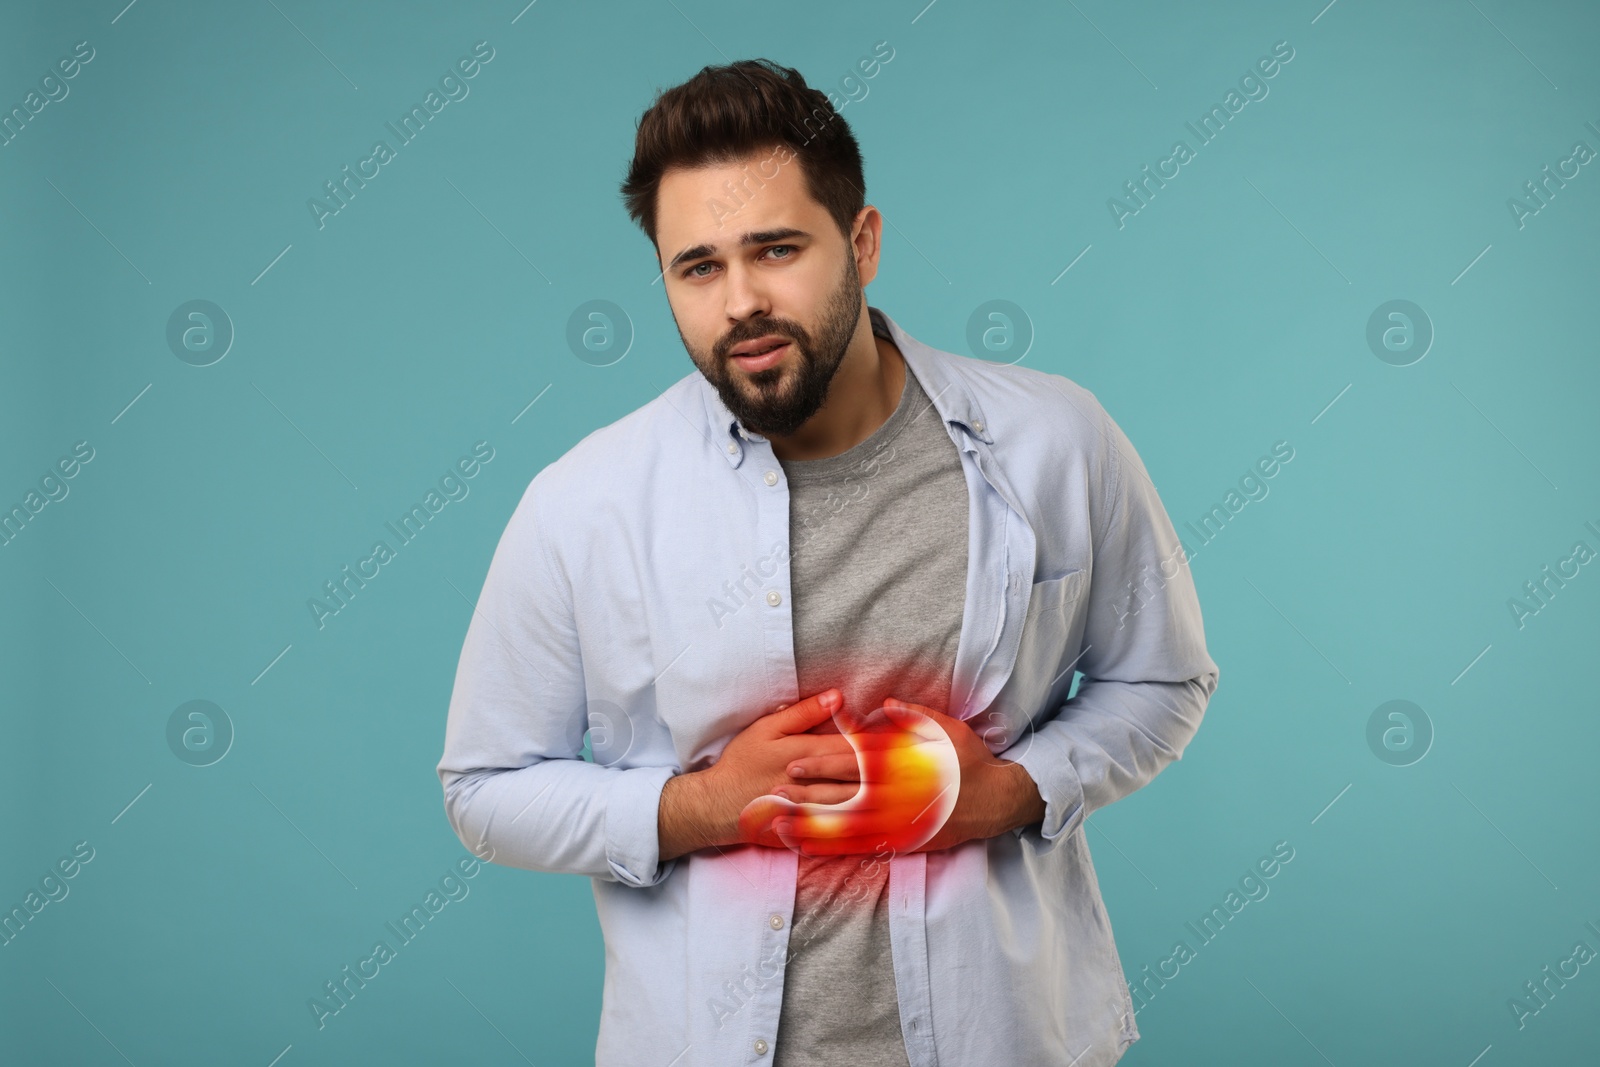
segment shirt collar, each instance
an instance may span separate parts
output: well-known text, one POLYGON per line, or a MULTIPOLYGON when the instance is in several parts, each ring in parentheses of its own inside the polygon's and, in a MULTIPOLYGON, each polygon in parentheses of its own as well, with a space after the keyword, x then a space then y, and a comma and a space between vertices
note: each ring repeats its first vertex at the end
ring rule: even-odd
MULTIPOLYGON (((992 428, 985 418, 958 364, 961 357, 923 344, 908 334, 884 312, 869 305, 868 310, 873 332, 893 342, 944 421, 986 444, 993 444, 992 428)), ((744 428, 722 401, 715 387, 697 370, 710 439, 733 467, 738 467, 744 456, 746 441, 763 439, 744 428)))

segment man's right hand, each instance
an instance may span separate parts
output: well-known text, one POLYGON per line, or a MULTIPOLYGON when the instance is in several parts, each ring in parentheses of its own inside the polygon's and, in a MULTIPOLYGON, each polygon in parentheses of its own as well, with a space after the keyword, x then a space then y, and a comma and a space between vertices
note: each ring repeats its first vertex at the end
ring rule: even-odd
POLYGON ((658 810, 659 858, 662 863, 700 848, 747 843, 785 847, 770 831, 748 842, 741 836, 738 824, 739 814, 751 800, 796 785, 787 770, 796 760, 848 755, 850 760, 829 762, 854 765, 854 751, 842 732, 808 733, 812 728, 829 721, 843 703, 842 693, 834 687, 757 719, 729 741, 714 764, 706 769, 672 776, 664 785, 658 810))

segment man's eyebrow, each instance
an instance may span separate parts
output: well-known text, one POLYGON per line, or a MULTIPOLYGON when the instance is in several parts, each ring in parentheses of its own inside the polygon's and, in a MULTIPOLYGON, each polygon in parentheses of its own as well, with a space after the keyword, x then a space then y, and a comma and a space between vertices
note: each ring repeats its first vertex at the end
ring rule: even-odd
MULTIPOLYGON (((739 245, 746 247, 791 238, 811 238, 811 233, 790 227, 748 232, 739 238, 739 245)), ((716 245, 702 243, 683 250, 674 257, 668 265, 668 271, 687 260, 697 259, 712 255, 717 251, 716 245)))

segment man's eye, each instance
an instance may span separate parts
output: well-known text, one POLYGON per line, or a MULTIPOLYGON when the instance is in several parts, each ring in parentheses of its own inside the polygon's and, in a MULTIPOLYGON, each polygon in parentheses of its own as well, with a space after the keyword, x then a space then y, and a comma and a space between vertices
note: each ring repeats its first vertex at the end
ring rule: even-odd
MULTIPOLYGON (((711 268, 716 265, 708 261, 704 261, 684 269, 682 276, 686 278, 702 278, 707 277, 708 273, 700 273, 700 267, 711 268)), ((798 251, 798 246, 790 245, 779 245, 768 248, 765 252, 770 253, 781 251, 786 251, 785 255, 773 257, 779 259, 785 259, 792 258, 794 252, 798 251)))

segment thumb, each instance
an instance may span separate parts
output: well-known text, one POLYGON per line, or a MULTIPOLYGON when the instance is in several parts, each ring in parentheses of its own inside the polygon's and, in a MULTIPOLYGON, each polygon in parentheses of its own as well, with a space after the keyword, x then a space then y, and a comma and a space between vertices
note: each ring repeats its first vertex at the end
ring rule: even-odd
POLYGON ((842 693, 836 688, 831 688, 798 702, 768 716, 769 725, 779 734, 791 734, 802 733, 830 718, 843 704, 842 693))

